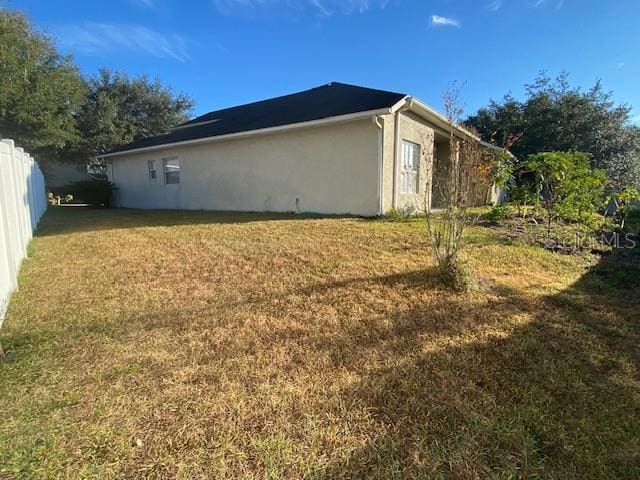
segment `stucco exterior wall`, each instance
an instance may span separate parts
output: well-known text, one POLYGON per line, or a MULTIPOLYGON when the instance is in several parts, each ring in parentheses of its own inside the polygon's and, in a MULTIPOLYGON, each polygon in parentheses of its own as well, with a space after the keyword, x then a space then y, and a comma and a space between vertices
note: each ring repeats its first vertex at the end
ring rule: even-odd
MULTIPOLYGON (((398 159, 401 159, 401 144, 403 140, 409 141, 420 145, 420 161, 418 171, 418 191, 414 194, 410 194, 402 193, 398 185, 398 208, 412 207, 420 211, 424 211, 430 201, 431 193, 433 157, 434 153, 434 131, 426 122, 410 112, 402 112, 399 117, 400 122, 399 135, 398 159)), ((398 183, 400 180, 400 175, 398 175, 398 183)))
POLYGON ((426 121, 410 112, 400 112, 396 114, 386 115, 384 119, 384 154, 382 200, 383 213, 386 213, 393 208, 402 209, 410 207, 418 211, 424 211, 426 198, 430 202, 431 192, 431 183, 434 148, 434 131, 426 121), (420 145, 420 161, 418 171, 418 192, 414 194, 401 193, 401 177, 400 173, 403 139, 420 145), (397 139, 395 139, 396 131, 396 121, 398 122, 397 139))
POLYGON ((250 137, 241 139, 168 148, 152 152, 125 155, 113 158, 108 172, 117 189, 115 195, 116 205, 129 208, 292 212, 312 212, 330 214, 353 214, 374 217, 378 212, 377 178, 379 143, 378 130, 371 118, 349 122, 250 137), (176 185, 165 185, 162 165, 163 158, 178 157, 180 161, 180 183, 176 185), (151 180, 148 173, 148 160, 156 160, 157 179, 151 180))
POLYGON ((382 213, 385 214, 393 208, 394 165, 395 139, 395 124, 396 114, 389 114, 382 117, 384 122, 383 127, 383 143, 382 147, 383 153, 382 178, 382 213))

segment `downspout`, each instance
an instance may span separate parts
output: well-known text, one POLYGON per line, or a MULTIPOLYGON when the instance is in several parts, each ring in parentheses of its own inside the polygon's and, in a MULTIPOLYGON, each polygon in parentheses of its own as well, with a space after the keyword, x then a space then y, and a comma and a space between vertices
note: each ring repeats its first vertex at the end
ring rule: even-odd
POLYGON ((383 216, 383 169, 384 147, 384 116, 377 115, 372 118, 374 123, 378 129, 378 147, 377 170, 377 207, 376 216, 383 216))
POLYGON ((398 179, 399 151, 400 121, 399 123, 400 113, 410 109, 413 104, 413 97, 408 97, 405 104, 395 112, 395 121, 394 125, 395 129, 394 138, 394 147, 393 170, 393 187, 392 208, 397 210, 398 200, 398 179))
MULTIPOLYGON (((116 189, 115 168, 115 161, 112 159, 106 161, 107 171, 107 178, 109 182, 113 185, 113 189, 111 193, 111 197, 110 201, 112 202, 112 207, 118 207, 118 200, 116 196, 116 192, 117 188, 116 189)), ((101 156, 97 158, 102 158, 101 156)))

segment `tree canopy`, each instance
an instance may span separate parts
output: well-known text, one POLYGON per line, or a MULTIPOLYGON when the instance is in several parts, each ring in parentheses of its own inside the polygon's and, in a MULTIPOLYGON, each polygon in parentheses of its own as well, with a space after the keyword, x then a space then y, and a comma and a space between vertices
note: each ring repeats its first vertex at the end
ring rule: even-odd
POLYGON ((0 137, 11 138, 43 162, 53 159, 88 164, 95 155, 142 137, 163 133, 172 126, 186 120, 194 104, 192 99, 182 94, 176 94, 158 79, 152 80, 145 76, 130 78, 125 74, 102 69, 93 77, 84 78, 70 57, 59 53, 53 40, 48 36, 35 30, 23 14, 0 9, 0 137))
POLYGON ((81 150, 85 156, 91 157, 140 138, 159 134, 164 132, 171 127, 188 119, 188 115, 194 104, 192 99, 182 94, 175 94, 158 80, 151 80, 145 76, 130 78, 125 74, 103 69, 96 76, 88 80, 88 92, 77 116, 78 127, 81 135, 81 150))
POLYGON ((640 180, 640 129, 630 123, 631 106, 615 104, 611 92, 605 91, 599 81, 587 91, 569 85, 568 74, 564 73, 553 79, 543 72, 532 83, 525 86, 525 100, 518 100, 508 93, 501 101, 491 101, 489 105, 468 118, 465 123, 478 131, 484 140, 500 146, 509 145, 511 152, 522 161, 533 153, 557 151, 579 151, 589 153, 593 167, 606 169, 610 178, 619 187, 637 184, 640 180), (514 136, 518 139, 512 144, 508 143, 514 136))
POLYGON ((46 158, 59 157, 68 148, 79 140, 79 133, 74 115, 83 99, 86 87, 78 69, 72 63, 70 57, 59 54, 51 38, 41 33, 34 31, 29 22, 23 14, 0 10, 0 136, 13 139, 20 145, 32 153, 46 158))

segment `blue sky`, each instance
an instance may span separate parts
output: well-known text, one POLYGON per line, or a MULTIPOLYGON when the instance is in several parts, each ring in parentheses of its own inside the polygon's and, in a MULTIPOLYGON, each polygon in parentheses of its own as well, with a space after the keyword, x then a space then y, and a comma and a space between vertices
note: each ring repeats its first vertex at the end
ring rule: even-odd
POLYGON ((335 80, 412 94, 440 110, 442 92, 452 80, 464 84, 463 95, 466 114, 509 91, 520 97, 524 83, 532 80, 541 68, 554 75, 563 69, 571 73, 571 82, 588 88, 599 77, 606 88, 614 91, 616 100, 634 105, 634 120, 640 124, 640 27, 640 2, 636 0, 248 0, 115 0, 105 2, 69 0, 4 0, 5 8, 24 10, 38 27, 55 36, 63 50, 72 53, 83 71, 91 74, 103 65, 132 74, 156 75, 175 89, 195 97, 197 114, 224 107, 302 90, 335 80))

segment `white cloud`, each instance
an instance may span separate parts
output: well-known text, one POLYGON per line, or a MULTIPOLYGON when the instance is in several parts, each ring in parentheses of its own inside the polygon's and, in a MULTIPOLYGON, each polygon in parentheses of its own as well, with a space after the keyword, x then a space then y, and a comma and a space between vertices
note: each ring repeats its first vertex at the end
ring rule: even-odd
POLYGON ((155 0, 129 0, 131 3, 137 6, 151 9, 155 8, 155 0))
MULTIPOLYGON (((532 4, 534 8, 538 7, 546 3, 548 3, 547 0, 535 0, 532 4)), ((559 10, 560 9, 564 6, 565 0, 557 0, 555 3, 555 9, 559 10)))
POLYGON ((616 67, 617 69, 621 69, 624 68, 625 64, 624 62, 621 62, 617 63, 616 67))
POLYGON ((322 16, 330 16, 336 14, 342 14, 363 13, 373 8, 377 8, 384 9, 390 0, 212 0, 215 7, 219 12, 226 15, 237 14, 250 14, 252 15, 276 12, 281 13, 302 12, 308 10, 322 16))
POLYGON ((331 10, 329 10, 321 0, 310 0, 310 3, 319 10, 320 13, 326 16, 328 16, 332 14, 331 10))
POLYGON ((504 0, 494 0, 490 2, 488 6, 488 9, 492 11, 498 11, 502 6, 504 2, 504 0))
POLYGON ((92 55, 103 55, 125 51, 185 62, 190 59, 186 46, 186 41, 182 36, 175 34, 164 34, 138 24, 117 24, 95 23, 86 23, 79 25, 67 25, 53 30, 63 47, 77 53, 92 55))
POLYGON ((453 18, 436 15, 432 15, 430 18, 430 22, 431 26, 439 27, 442 26, 449 26, 453 27, 460 28, 460 22, 453 18))

